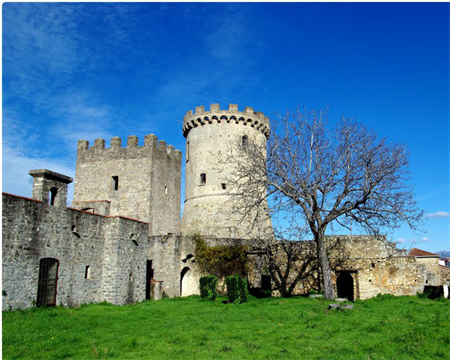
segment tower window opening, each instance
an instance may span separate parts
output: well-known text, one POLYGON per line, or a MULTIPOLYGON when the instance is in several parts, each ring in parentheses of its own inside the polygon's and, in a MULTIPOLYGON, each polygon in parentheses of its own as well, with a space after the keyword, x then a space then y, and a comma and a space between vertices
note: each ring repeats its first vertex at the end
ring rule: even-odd
POLYGON ((119 186, 119 177, 117 176, 112 176, 112 189, 115 191, 117 191, 119 186))
POLYGON ((189 160, 189 142, 188 140, 186 147, 186 162, 190 161, 189 160))
POLYGON ((221 185, 223 190, 227 189, 226 188, 226 183, 222 183, 221 185))
POLYGON ((86 279, 90 279, 90 266, 86 266, 85 269, 85 274, 84 278, 86 279))
POLYGON ((248 144, 248 137, 249 136, 246 135, 242 136, 241 142, 242 146, 246 147, 248 144))
POLYGON ((201 173, 200 176, 200 185, 206 185, 206 175, 205 173, 201 173))
POLYGON ((49 205, 54 206, 58 190, 56 187, 54 187, 50 189, 49 194, 49 205))

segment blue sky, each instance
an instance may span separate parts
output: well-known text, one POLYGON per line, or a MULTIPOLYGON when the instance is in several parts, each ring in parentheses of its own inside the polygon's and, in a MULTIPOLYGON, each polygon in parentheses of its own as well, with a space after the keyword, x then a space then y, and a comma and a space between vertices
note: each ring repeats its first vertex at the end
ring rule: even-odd
POLYGON ((142 145, 144 135, 152 133, 184 152, 184 139, 181 133, 181 121, 186 111, 200 105, 236 103, 241 109, 249 105, 271 117, 301 104, 311 108, 329 107, 330 121, 343 117, 353 117, 373 128, 380 136, 409 146, 412 182, 415 186, 418 203, 427 215, 426 234, 415 234, 403 227, 390 237, 406 248, 413 246, 430 251, 449 250, 450 177, 449 169, 449 3, 133 3, 4 3, 2 8, 3 100, 2 190, 30 198, 32 185, 29 169, 44 167, 74 177, 77 139, 105 138, 108 146, 111 137, 137 135, 142 145))

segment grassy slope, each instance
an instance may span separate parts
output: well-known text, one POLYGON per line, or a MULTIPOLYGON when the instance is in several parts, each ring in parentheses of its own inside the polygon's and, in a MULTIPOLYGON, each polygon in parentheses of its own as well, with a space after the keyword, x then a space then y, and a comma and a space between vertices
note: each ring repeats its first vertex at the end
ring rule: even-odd
POLYGON ((87 359, 104 358, 137 359, 371 359, 450 359, 449 344, 449 301, 421 299, 415 297, 377 298, 365 301, 356 301, 354 310, 336 311, 327 310, 328 301, 298 297, 289 299, 275 298, 259 299, 251 298, 249 302, 238 305, 222 303, 220 298, 213 302, 207 302, 197 297, 190 297, 147 302, 128 306, 90 305, 75 309, 62 308, 7 312, 3 313, 3 359, 24 358, 28 359, 61 358, 87 359))

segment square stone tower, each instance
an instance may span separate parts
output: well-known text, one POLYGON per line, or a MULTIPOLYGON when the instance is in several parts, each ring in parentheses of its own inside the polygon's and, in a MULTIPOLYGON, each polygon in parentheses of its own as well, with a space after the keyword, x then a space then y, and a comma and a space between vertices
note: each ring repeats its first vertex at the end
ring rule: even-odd
POLYGON ((111 138, 111 148, 105 148, 105 140, 96 138, 94 145, 89 148, 89 142, 85 140, 78 141, 78 147, 73 207, 78 209, 100 214, 126 217, 149 223, 149 235, 164 235, 170 233, 179 233, 180 215, 181 169, 182 153, 171 146, 167 146, 164 141, 159 141, 154 134, 145 136, 144 146, 138 146, 138 137, 129 135, 126 147, 122 147, 122 140, 117 137, 111 138))

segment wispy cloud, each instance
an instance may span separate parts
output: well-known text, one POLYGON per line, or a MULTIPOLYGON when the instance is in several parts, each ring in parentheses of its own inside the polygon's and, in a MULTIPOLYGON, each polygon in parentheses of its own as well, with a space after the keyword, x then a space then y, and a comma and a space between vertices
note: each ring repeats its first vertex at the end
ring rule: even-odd
POLYGON ((436 196, 440 195, 449 191, 449 187, 447 186, 444 187, 439 189, 435 191, 430 192, 417 197, 418 202, 419 201, 435 197, 436 196))
POLYGON ((395 242, 399 244, 409 242, 413 244, 415 244, 424 242, 428 242, 431 240, 427 237, 422 237, 421 239, 413 238, 409 240, 410 239, 400 238, 395 242))
POLYGON ((438 211, 434 213, 429 213, 425 214, 425 218, 430 219, 442 218, 446 218, 450 217, 450 214, 448 212, 442 211, 438 211))

